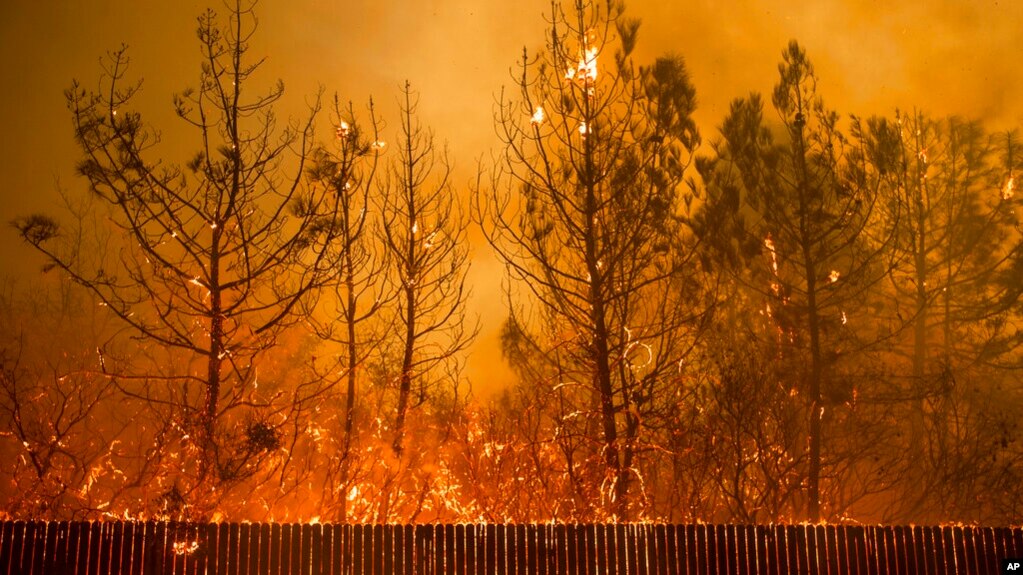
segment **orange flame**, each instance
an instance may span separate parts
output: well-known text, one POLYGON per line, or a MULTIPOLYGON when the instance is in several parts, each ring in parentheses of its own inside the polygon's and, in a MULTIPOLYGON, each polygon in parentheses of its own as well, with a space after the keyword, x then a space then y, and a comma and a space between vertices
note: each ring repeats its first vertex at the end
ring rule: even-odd
POLYGON ((777 253, 776 250, 775 245, 769 234, 765 239, 764 242, 765 247, 770 251, 771 259, 771 264, 773 272, 777 275, 778 269, 777 253))
POLYGON ((190 555, 199 549, 199 542, 194 540, 189 542, 181 541, 175 542, 173 545, 173 550, 176 555, 190 555))
POLYGON ((535 111, 530 120, 531 125, 538 125, 542 123, 545 118, 545 114, 542 106, 537 106, 535 111))
POLYGON ((596 81, 598 73, 597 64, 598 48, 593 46, 586 46, 581 50, 578 64, 574 67, 570 66, 567 68, 565 78, 568 80, 579 80, 585 84, 590 84, 596 81))

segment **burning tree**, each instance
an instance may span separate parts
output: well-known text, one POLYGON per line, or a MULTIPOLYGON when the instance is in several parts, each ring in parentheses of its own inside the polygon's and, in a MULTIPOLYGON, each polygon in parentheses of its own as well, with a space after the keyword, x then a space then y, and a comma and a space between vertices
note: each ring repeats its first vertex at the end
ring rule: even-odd
POLYGON ((1019 243, 1012 238, 1018 219, 1013 212, 1013 169, 1014 135, 987 135, 980 124, 956 118, 938 121, 919 114, 908 115, 896 113, 895 119, 877 118, 853 125, 866 142, 864 163, 869 177, 879 180, 889 213, 904 214, 896 220, 896 236, 889 253, 893 264, 889 279, 895 301, 912 301, 902 312, 911 317, 912 351, 908 353, 912 374, 918 383, 949 368, 977 363, 1005 367, 1013 336, 1003 321, 992 321, 993 330, 975 330, 976 324, 1006 316, 1019 296, 1012 267, 1018 255, 1019 243), (1002 163, 994 158, 1000 147, 1005 152, 1002 163))
MULTIPOLYGON (((778 134, 767 127, 759 93, 735 101, 721 128, 722 138, 715 159, 702 163, 701 172, 708 186, 709 203, 719 214, 709 219, 730 222, 723 229, 704 228, 706 233, 732 235, 731 241, 709 240, 728 256, 721 260, 737 266, 744 299, 760 310, 765 323, 751 330, 766 344, 791 388, 789 396, 800 398, 805 410, 805 445, 783 445, 792 461, 801 460, 807 519, 821 520, 822 479, 863 454, 843 458, 838 452, 839 440, 831 442, 833 453, 825 453, 825 411, 830 416, 835 434, 858 429, 865 439, 878 429, 855 408, 857 397, 856 372, 871 364, 862 352, 874 336, 865 303, 867 294, 884 276, 885 266, 880 255, 890 240, 890 232, 871 228, 877 204, 877 182, 856 179, 848 164, 850 143, 838 128, 838 115, 825 107, 817 94, 815 70, 801 47, 793 41, 784 52, 772 101, 782 125, 778 134)), ((828 514, 841 507, 841 494, 853 491, 844 486, 831 494, 828 514)))
POLYGON ((619 3, 579 1, 566 8, 552 3, 548 46, 536 57, 523 56, 516 98, 501 98, 496 125, 505 147, 486 190, 478 189, 478 212, 490 242, 536 305, 535 317, 513 308, 506 339, 543 362, 532 383, 549 389, 554 442, 560 442, 566 471, 575 483, 576 517, 624 519, 644 513, 643 455, 650 447, 650 430, 666 420, 670 410, 666 405, 703 313, 697 267, 691 265, 693 237, 687 231, 686 211, 693 197, 685 190, 684 173, 700 140, 691 116, 696 97, 681 58, 667 55, 648 67, 635 68, 631 58, 640 23, 624 18, 619 3))
POLYGON ((1013 134, 987 134, 979 122, 950 118, 938 120, 919 114, 896 113, 894 119, 876 117, 854 125, 864 141, 864 176, 883 182, 880 191, 889 211, 904 214, 896 220, 894 241, 887 253, 892 265, 884 298, 886 314, 892 324, 907 324, 909 328, 897 337, 888 358, 893 365, 902 365, 907 420, 906 448, 912 453, 925 455, 905 462, 910 482, 918 486, 900 498, 900 514, 915 521, 932 512, 936 518, 975 521, 1002 507, 977 494, 1005 492, 1001 479, 1019 472, 1005 467, 1014 457, 1007 448, 1014 434, 1011 413, 1017 408, 1003 395, 1008 369, 1018 368, 1019 329, 1014 320, 1014 308, 1020 296, 1018 217, 1014 212, 1014 169, 1020 164, 1013 134))
POLYGON ((131 418, 118 408, 116 386, 96 365, 96 344, 111 347, 107 340, 111 330, 83 290, 63 277, 50 277, 51 282, 36 282, 29 291, 19 290, 14 281, 4 281, 0 296, 0 457, 6 462, 0 481, 0 505, 7 516, 53 520, 84 519, 125 508, 133 494, 131 480, 121 471, 140 457, 130 448, 131 418))
POLYGON ((356 414, 361 398, 360 389, 365 383, 368 364, 384 338, 385 328, 382 310, 386 304, 393 303, 393 290, 387 278, 387 252, 378 248, 379 216, 370 195, 377 184, 375 177, 383 145, 379 137, 379 126, 371 100, 366 123, 359 121, 351 104, 343 107, 335 96, 332 119, 335 141, 316 150, 309 172, 311 182, 335 197, 338 204, 336 212, 326 216, 323 225, 334 229, 334 241, 326 246, 338 266, 336 280, 328 286, 329 297, 321 298, 320 308, 309 310, 307 318, 319 337, 340 346, 341 353, 335 362, 328 363, 322 377, 331 381, 330 373, 337 372, 344 383, 343 406, 339 411, 330 405, 324 409, 335 415, 329 419, 340 421, 339 440, 332 443, 327 464, 318 466, 321 473, 312 472, 322 481, 324 498, 320 513, 335 513, 342 522, 349 517, 349 495, 357 484, 358 468, 356 414))
POLYGON ((287 408, 280 402, 296 400, 298 393, 276 389, 257 373, 258 358, 295 319, 295 314, 338 270, 331 251, 322 249, 337 233, 329 224, 339 209, 338 197, 321 188, 305 190, 302 170, 312 147, 314 107, 305 121, 280 127, 273 109, 284 93, 282 83, 261 96, 245 90, 260 64, 248 59, 248 45, 257 27, 251 2, 237 1, 223 22, 211 10, 199 18, 198 35, 203 59, 198 86, 174 97, 175 111, 195 133, 199 149, 183 167, 153 158, 160 138, 130 106, 142 83, 127 83, 128 56, 124 48, 110 54, 96 92, 75 84, 65 93, 83 158, 77 166, 120 238, 116 252, 96 266, 53 245, 60 232, 56 222, 45 216, 29 216, 16 222, 23 238, 55 266, 86 288, 142 342, 162 366, 142 373, 123 373, 117 365, 106 366, 126 394, 141 399, 172 422, 174 433, 163 439, 168 466, 155 482, 165 490, 158 504, 171 514, 208 515, 223 496, 224 486, 234 485, 277 459, 287 408))
MULTIPOLYGON (((429 471, 435 465, 425 463, 427 451, 406 449, 410 437, 442 443, 442 439, 413 431, 424 427, 411 424, 411 416, 419 407, 430 406, 429 412, 457 406, 461 354, 473 340, 478 328, 466 315, 468 252, 465 237, 469 218, 458 206, 450 180, 451 167, 446 153, 435 148, 433 132, 421 126, 417 119, 418 96, 407 81, 400 95, 400 125, 394 145, 385 146, 392 151, 385 177, 380 181, 378 206, 381 222, 378 240, 387 262, 386 275, 394 290, 388 297, 386 315, 387 336, 381 341, 384 349, 377 361, 376 384, 397 392, 390 414, 380 414, 380 418, 391 422, 377 431, 381 434, 390 433, 390 450, 377 463, 383 466, 368 490, 373 495, 376 521, 414 520, 435 497, 443 498, 441 482, 429 471)), ((382 149, 386 144, 378 141, 374 145, 382 149)))
POLYGON ((396 145, 398 155, 392 161, 382 197, 383 237, 398 287, 397 307, 392 324, 400 335, 401 365, 398 375, 398 398, 395 416, 393 450, 400 457, 406 433, 406 420, 410 409, 425 400, 437 367, 447 365, 449 377, 457 373, 457 356, 475 337, 476 329, 465 321, 467 250, 464 239, 468 220, 455 204, 453 191, 449 183, 450 165, 445 154, 438 153, 434 146, 432 133, 422 128, 415 118, 418 98, 407 81, 402 93, 400 138, 396 145))

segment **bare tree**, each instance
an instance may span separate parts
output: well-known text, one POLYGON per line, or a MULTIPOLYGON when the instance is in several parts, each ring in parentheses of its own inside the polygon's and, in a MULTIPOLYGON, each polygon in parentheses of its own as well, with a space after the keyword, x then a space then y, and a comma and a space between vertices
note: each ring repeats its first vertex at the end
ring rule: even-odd
POLYGON ((560 382, 579 398, 581 436, 595 439, 588 448, 600 464, 584 473, 595 486, 601 515, 624 519, 644 505, 639 455, 649 448, 643 433, 644 422, 653 424, 661 407, 657 402, 685 359, 706 307, 701 300, 699 268, 693 264, 693 235, 687 232, 686 212, 691 200, 682 178, 700 138, 691 119, 696 97, 680 57, 661 57, 652 66, 636 69, 630 57, 637 38, 638 22, 624 18, 619 3, 579 1, 566 8, 552 3, 547 48, 533 59, 524 54, 516 98, 502 97, 496 123, 505 147, 494 172, 479 215, 491 243, 537 305, 537 321, 520 317, 519 325, 541 332, 531 338, 558 367, 560 382), (636 486, 638 504, 630 511, 630 485, 636 486))
POLYGON ((341 413, 341 440, 323 477, 325 497, 336 503, 340 521, 346 520, 348 495, 354 482, 356 419, 360 383, 364 383, 367 363, 385 336, 381 311, 392 299, 394 290, 388 283, 386 253, 376 241, 379 237, 379 215, 369 196, 376 186, 375 176, 382 144, 372 101, 369 106, 367 123, 358 121, 351 103, 344 108, 335 96, 332 121, 336 137, 335 144, 317 149, 309 173, 314 185, 321 186, 336 198, 338 209, 323 223, 334 230, 334 242, 325 247, 333 252, 330 259, 338 264, 336 281, 329 287, 330 297, 321 298, 321 307, 306 314, 321 338, 340 345, 343 352, 337 362, 328 364, 328 372, 333 372, 337 366, 345 383, 341 413))
POLYGON ((273 108, 283 94, 283 83, 261 96, 244 91, 261 63, 248 60, 248 47, 257 27, 252 2, 237 0, 222 23, 211 10, 199 18, 198 35, 203 60, 198 87, 175 97, 175 111, 195 133, 199 149, 184 168, 153 158, 160 137, 130 106, 142 83, 126 83, 128 58, 124 47, 109 56, 98 91, 86 90, 76 83, 66 94, 83 160, 77 166, 123 240, 102 267, 91 267, 50 247, 58 224, 43 215, 25 218, 16 223, 24 239, 49 258, 54 265, 90 291, 144 342, 180 354, 176 366, 165 374, 122 380, 132 395, 172 407, 181 446, 180 463, 198 462, 191 479, 168 490, 170 500, 183 500, 188 495, 218 499, 213 488, 195 491, 206 482, 231 482, 254 472, 259 461, 280 447, 278 423, 282 412, 272 404, 283 395, 258 380, 257 358, 294 319, 296 311, 336 273, 337 266, 323 246, 333 241, 334 230, 320 224, 338 211, 337 197, 322 189, 305 190, 302 170, 312 147, 314 106, 307 120, 280 127, 273 108))
POLYGON ((13 281, 5 282, 0 298, 0 450, 5 461, 0 499, 5 512, 13 517, 56 520, 73 518, 88 519, 101 517, 103 513, 119 513, 128 502, 121 499, 132 472, 126 469, 130 447, 126 439, 130 435, 131 421, 115 411, 116 385, 99 370, 96 347, 101 337, 92 337, 103 325, 93 325, 87 298, 71 283, 58 278, 55 290, 35 282, 31 290, 17 290, 13 281))
POLYGON ((474 339, 477 329, 473 323, 467 323, 464 306, 468 293, 465 283, 468 251, 465 242, 468 220, 455 201, 455 193, 449 182, 450 166, 445 153, 435 150, 432 132, 421 128, 416 118, 418 98, 407 81, 401 96, 401 123, 398 140, 382 195, 383 235, 399 291, 393 323, 401 351, 397 405, 395 413, 393 451, 401 456, 406 433, 406 420, 410 410, 427 399, 429 389, 439 377, 453 378, 449 383, 457 385, 457 356, 474 339), (449 370, 442 374, 435 371, 440 365, 449 370))

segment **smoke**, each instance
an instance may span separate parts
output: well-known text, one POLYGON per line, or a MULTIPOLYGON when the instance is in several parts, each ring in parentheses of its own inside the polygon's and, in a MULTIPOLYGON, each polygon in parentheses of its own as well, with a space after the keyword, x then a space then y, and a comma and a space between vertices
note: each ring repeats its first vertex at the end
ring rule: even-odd
POLYGON ((807 50, 818 70, 820 92, 828 104, 840 112, 862 115, 889 114, 896 108, 917 108, 936 116, 952 114, 987 120, 992 128, 1006 128, 1023 123, 1023 100, 1013 97, 1023 86, 1023 78, 1014 70, 1022 53, 1015 36, 1023 24, 1023 4, 1004 2, 963 2, 955 0, 921 3, 889 3, 872 0, 831 0, 799 4, 780 0, 731 2, 726 9, 711 0, 669 4, 643 0, 629 4, 635 14, 644 18, 642 49, 649 53, 671 49, 685 54, 701 97, 704 132, 720 120, 730 100, 753 90, 767 92, 776 80, 776 67, 780 52, 790 38, 798 40, 807 50))

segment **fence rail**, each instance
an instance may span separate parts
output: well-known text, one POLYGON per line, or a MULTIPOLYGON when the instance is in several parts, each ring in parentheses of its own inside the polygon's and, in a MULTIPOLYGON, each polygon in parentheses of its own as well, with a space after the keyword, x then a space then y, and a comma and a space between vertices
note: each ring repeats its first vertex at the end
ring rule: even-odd
POLYGON ((0 575, 73 574, 389 575, 393 574, 604 575, 737 574, 998 574, 1004 558, 1023 557, 1023 530, 1018 528, 889 526, 717 525, 421 525, 417 526, 248 523, 193 524, 158 522, 24 522, 0 522, 0 575))

